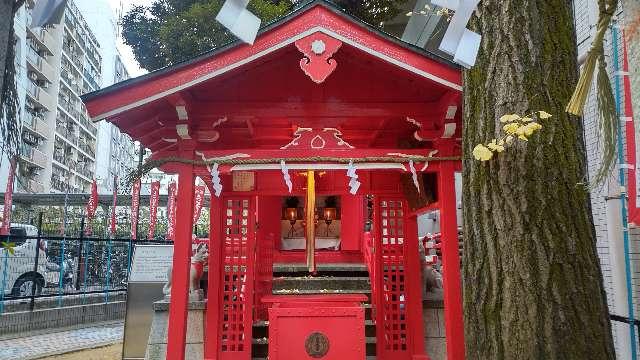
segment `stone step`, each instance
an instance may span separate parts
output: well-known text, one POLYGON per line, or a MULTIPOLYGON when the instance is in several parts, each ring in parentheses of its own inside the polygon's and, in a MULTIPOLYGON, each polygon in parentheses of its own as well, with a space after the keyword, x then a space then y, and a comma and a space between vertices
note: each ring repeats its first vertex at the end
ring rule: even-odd
POLYGON ((281 289, 279 290, 273 290, 273 295, 294 295, 298 294, 307 295, 335 294, 363 294, 370 295, 372 290, 368 289, 356 289, 352 290, 330 289, 321 289, 317 290, 311 289, 281 289))
MULTIPOLYGON (((329 272, 334 273, 368 273, 368 269, 365 264, 357 263, 323 263, 317 265, 317 273, 320 274, 329 272)), ((280 273, 308 273, 308 269, 306 263, 275 263, 273 266, 273 272, 277 274, 280 273)))
POLYGON ((295 277, 278 277, 273 279, 273 290, 285 290, 289 289, 312 290, 336 289, 345 290, 370 290, 370 282, 369 277, 357 276, 353 277, 343 276, 297 276, 295 277))

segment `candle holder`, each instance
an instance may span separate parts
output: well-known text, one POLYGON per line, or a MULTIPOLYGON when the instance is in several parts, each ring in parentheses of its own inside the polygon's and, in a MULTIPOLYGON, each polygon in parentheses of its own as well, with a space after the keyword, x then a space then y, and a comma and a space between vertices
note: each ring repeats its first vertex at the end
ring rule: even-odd
POLYGON ((285 216, 288 221, 289 219, 290 226, 291 226, 289 231, 287 235, 287 237, 293 237, 295 234, 295 225, 297 221, 297 208, 286 208, 285 212, 285 216))
POLYGON ((336 217, 336 208, 325 207, 323 213, 324 220, 327 226, 326 233, 327 238, 329 235, 329 229, 332 222, 336 217))

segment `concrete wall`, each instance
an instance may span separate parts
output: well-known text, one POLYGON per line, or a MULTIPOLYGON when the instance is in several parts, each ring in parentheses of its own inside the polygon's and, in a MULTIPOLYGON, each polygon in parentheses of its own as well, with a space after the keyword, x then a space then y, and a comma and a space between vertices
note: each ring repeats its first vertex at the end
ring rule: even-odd
POLYGON ((0 315, 0 335, 12 334, 44 329, 68 327, 78 325, 125 319, 125 301, 119 301, 117 302, 83 305, 46 309, 36 310, 32 312, 28 311, 9 313, 0 315))

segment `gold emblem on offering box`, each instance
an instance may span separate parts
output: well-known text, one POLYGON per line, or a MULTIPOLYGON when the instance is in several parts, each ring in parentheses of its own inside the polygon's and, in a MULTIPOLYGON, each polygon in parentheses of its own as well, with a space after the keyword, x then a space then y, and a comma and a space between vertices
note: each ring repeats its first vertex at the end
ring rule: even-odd
POLYGON ((320 358, 324 357, 327 353, 329 349, 329 341, 327 337, 323 334, 319 332, 314 332, 308 336, 305 342, 305 348, 308 355, 314 358, 320 358))

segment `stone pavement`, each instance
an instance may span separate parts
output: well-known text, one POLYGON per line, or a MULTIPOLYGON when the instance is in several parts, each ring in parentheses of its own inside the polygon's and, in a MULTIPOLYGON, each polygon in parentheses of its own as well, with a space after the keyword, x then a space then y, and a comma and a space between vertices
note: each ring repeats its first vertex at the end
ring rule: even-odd
POLYGON ((43 332, 28 334, 26 336, 17 338, 0 340, 0 360, 18 359, 25 360, 37 359, 42 357, 113 344, 122 341, 123 337, 123 323, 119 322, 56 332, 43 332))

